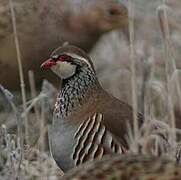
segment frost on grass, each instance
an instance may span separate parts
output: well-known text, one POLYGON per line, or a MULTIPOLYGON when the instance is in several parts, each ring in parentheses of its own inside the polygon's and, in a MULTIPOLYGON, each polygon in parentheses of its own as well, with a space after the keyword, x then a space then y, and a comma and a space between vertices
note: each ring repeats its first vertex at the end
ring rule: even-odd
MULTIPOLYGON (((46 178, 54 180, 62 175, 62 171, 57 167, 48 150, 48 145, 46 145, 46 149, 44 151, 40 150, 39 145, 39 139, 42 133, 40 127, 41 122, 35 122, 35 118, 34 109, 35 105, 41 113, 45 114, 49 115, 48 117, 50 118, 52 109, 55 99, 57 92, 56 88, 47 81, 45 80, 42 85, 42 89, 38 96, 32 99, 27 102, 27 108, 24 113, 21 103, 20 105, 16 104, 13 100, 13 96, 8 90, 1 86, 0 85, 2 92, 1 96, 11 105, 11 111, 6 114, 15 114, 15 116, 10 116, 12 124, 11 129, 7 128, 5 124, 1 124, 0 135, 0 179, 8 180, 16 178, 19 179, 35 179, 46 178), (20 122, 25 113, 28 115, 29 120, 34 122, 30 124, 31 129, 30 133, 31 137, 29 142, 22 141, 24 134, 24 123, 20 122), (42 104, 47 107, 42 109, 42 104), (37 134, 36 136, 33 134, 37 134), (39 128, 35 127, 38 126, 39 128), (10 131, 11 133, 7 132, 10 131)), ((41 127, 47 129, 46 126, 48 126, 48 119, 41 127)), ((45 139, 48 137, 46 133, 44 133, 45 139)), ((46 141, 42 143, 48 143, 47 139, 46 141)), ((43 116, 47 118, 46 115, 43 116)), ((6 108, 6 106, 3 107, 6 108)), ((38 120, 41 121, 41 119, 38 120)))
POLYGON ((16 135, 11 135, 7 133, 6 125, 2 125, 1 130, 1 136, 0 142, 1 140, 0 153, 0 179, 7 180, 16 179, 31 179, 38 180, 41 178, 47 178, 51 180, 55 180, 59 177, 61 176, 61 172, 57 167, 54 161, 47 152, 40 152, 38 149, 34 148, 30 148, 24 149, 24 156, 22 160, 19 159, 21 158, 20 151, 21 153, 20 147, 17 147, 16 142, 16 135), (21 160, 21 164, 19 164, 20 162, 21 160))

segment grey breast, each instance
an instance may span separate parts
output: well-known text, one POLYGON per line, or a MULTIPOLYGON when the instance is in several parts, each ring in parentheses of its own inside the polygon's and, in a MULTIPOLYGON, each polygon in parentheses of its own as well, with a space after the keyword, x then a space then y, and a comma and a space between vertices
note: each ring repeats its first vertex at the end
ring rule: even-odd
POLYGON ((64 171, 66 171, 74 167, 74 162, 72 158, 73 148, 75 146, 75 142, 74 135, 78 127, 78 125, 72 125, 65 122, 62 122, 60 119, 54 118, 52 126, 50 129, 49 135, 50 139, 50 150, 53 157, 60 168, 64 171))

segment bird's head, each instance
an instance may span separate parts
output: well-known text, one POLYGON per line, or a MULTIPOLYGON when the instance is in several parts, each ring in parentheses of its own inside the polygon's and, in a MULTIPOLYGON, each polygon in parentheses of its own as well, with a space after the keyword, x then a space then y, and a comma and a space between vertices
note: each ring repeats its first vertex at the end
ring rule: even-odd
POLYGON ((87 12, 87 16, 89 16, 85 19, 89 19, 90 26, 91 28, 91 26, 95 27, 98 32, 102 32, 102 33, 111 31, 112 30, 120 28, 126 28, 128 24, 128 12, 127 8, 126 3, 122 3, 122 1, 118 0, 109 0, 99 1, 95 0, 95 4, 92 9, 90 7, 90 11, 87 12))
POLYGON ((62 79, 67 79, 74 75, 83 69, 87 68, 88 69, 94 73, 96 73, 95 72, 92 61, 91 61, 90 57, 86 55, 86 53, 82 50, 74 46, 68 45, 57 48, 53 53, 52 53, 49 59, 44 62, 41 66, 41 68, 46 69, 50 69, 57 75, 62 79))

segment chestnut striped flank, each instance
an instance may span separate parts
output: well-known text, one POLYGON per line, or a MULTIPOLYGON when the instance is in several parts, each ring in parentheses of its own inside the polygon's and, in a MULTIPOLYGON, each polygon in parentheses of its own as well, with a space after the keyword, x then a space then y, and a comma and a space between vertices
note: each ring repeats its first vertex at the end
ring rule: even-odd
POLYGON ((92 160, 96 158, 102 158, 103 155, 108 154, 116 153, 119 154, 123 154, 124 150, 120 143, 116 140, 116 139, 106 128, 102 122, 103 120, 102 114, 94 114, 94 116, 89 118, 89 119, 81 123, 74 136, 76 143, 75 148, 74 146, 72 157, 75 163, 75 165, 78 165, 84 163, 85 161, 92 160))

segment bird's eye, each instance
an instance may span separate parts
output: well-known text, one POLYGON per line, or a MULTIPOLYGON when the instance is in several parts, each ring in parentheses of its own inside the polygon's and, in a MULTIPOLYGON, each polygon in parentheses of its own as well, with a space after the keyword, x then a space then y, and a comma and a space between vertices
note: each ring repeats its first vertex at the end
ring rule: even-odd
POLYGON ((115 16, 120 15, 120 13, 118 9, 111 7, 113 8, 109 8, 107 11, 107 14, 110 16, 115 16))
POLYGON ((65 54, 63 54, 59 56, 59 60, 62 61, 70 61, 71 59, 71 57, 65 54))

